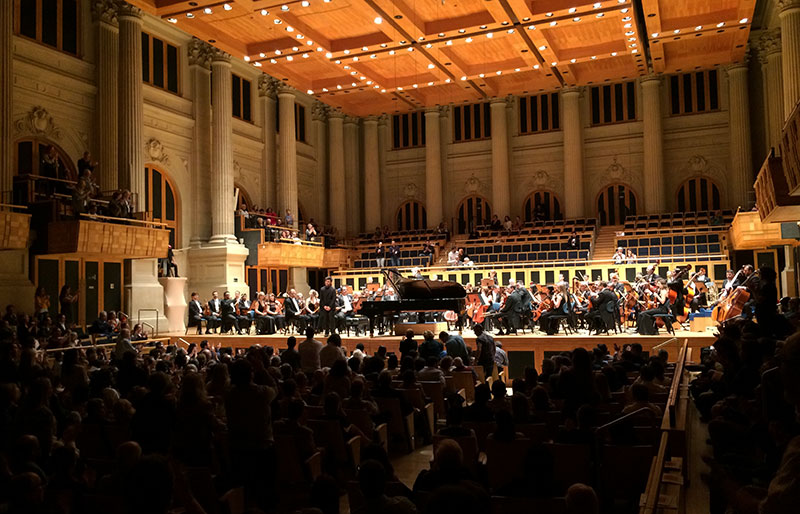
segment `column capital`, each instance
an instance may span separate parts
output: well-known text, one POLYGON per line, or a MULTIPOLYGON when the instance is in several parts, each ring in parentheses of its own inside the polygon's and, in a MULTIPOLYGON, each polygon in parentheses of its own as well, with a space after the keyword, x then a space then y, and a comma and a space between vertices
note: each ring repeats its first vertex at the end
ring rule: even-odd
POLYGON ((354 116, 346 115, 344 115, 344 123, 348 123, 357 124, 359 120, 359 118, 354 116))
POLYGON ((385 113, 384 113, 379 116, 378 117, 378 121, 380 125, 387 125, 389 121, 389 115, 385 113))
POLYGON ((663 80, 663 76, 658 74, 649 74, 639 79, 642 86, 648 85, 649 86, 660 86, 663 80))
POLYGON ((733 72, 743 71, 747 72, 749 68, 748 64, 750 57, 749 47, 743 57, 741 61, 728 64, 724 68, 729 75, 733 72))
POLYGON ((434 115, 439 116, 441 113, 441 106, 436 105, 438 106, 432 106, 426 107, 424 112, 426 117, 430 114, 430 115, 434 115))
POLYGON ((782 15, 791 11, 800 9, 800 0, 777 0, 776 5, 778 11, 780 15, 782 15))
POLYGON ((770 55, 777 54, 782 51, 781 42, 781 32, 780 28, 775 28, 775 29, 764 31, 762 33, 755 43, 756 48, 758 52, 759 59, 762 64, 765 64, 767 59, 770 55))
POLYGON ((329 108, 326 104, 316 99, 312 105, 312 120, 317 121, 326 121, 328 117, 329 112, 329 108))
POLYGON ((330 107, 329 105, 328 110, 328 118, 344 119, 346 115, 342 112, 340 108, 336 107, 330 107))
POLYGON ((210 50, 212 64, 222 63, 226 64, 230 67, 231 59, 231 55, 226 52, 215 47, 211 47, 211 52, 210 50))
POLYGON ((378 121, 378 116, 372 115, 370 115, 363 118, 364 125, 368 124, 377 126, 379 119, 378 121))
POLYGON ((286 97, 291 96, 293 99, 295 96, 295 88, 286 83, 282 81, 278 81, 276 87, 276 92, 279 97, 286 97))
POLYGON ((137 20, 141 23, 143 17, 143 13, 142 9, 132 5, 125 2, 120 2, 117 9, 117 14, 118 18, 129 18, 137 20))
POLYGON ((196 65, 206 69, 210 69, 211 65, 213 47, 204 41, 203 41, 198 38, 192 38, 187 45, 188 66, 196 65))
POLYGON ((583 92, 584 88, 580 86, 574 86, 570 87, 565 87, 561 89, 561 92, 562 96, 571 95, 581 95, 583 92))
POLYGON ((264 97, 268 97, 272 99, 276 99, 276 94, 277 88, 280 82, 279 80, 271 76, 265 74, 259 75, 258 84, 259 96, 264 97))
POLYGON ((117 13, 118 7, 118 2, 115 0, 94 0, 92 3, 92 15, 93 21, 104 23, 117 27, 118 25, 117 13))
POLYGON ((505 105, 507 100, 506 97, 495 97, 490 100, 490 104, 492 105, 501 104, 505 105))

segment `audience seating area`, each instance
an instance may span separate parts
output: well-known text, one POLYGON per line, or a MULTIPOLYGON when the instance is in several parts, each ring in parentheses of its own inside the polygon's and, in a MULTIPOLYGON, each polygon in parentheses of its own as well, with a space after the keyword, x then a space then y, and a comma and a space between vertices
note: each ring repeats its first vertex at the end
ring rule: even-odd
POLYGON ((666 213, 643 215, 627 216, 624 225, 624 229, 626 232, 634 230, 657 230, 686 229, 694 227, 701 227, 713 225, 712 218, 717 213, 721 218, 720 223, 717 224, 721 227, 728 227, 732 221, 736 211, 728 210, 715 211, 681 212, 666 213))
MULTIPOLYGON (((353 267, 357 269, 371 269, 377 267, 377 261, 375 257, 375 252, 378 242, 382 242, 387 251, 393 240, 401 250, 399 262, 399 267, 403 268, 414 267, 423 267, 428 265, 429 261, 428 257, 420 256, 424 244, 427 240, 433 242, 440 252, 447 242, 447 233, 441 233, 434 229, 426 230, 398 231, 390 232, 387 237, 377 237, 373 234, 361 234, 355 246, 358 251, 358 258, 354 260, 353 267)), ((385 259, 385 267, 391 266, 387 252, 385 259)))
MULTIPOLYGON (((721 233, 698 233, 688 234, 617 238, 617 245, 625 250, 631 249, 640 259, 679 256, 705 255, 720 254, 725 252, 724 238, 721 233)), ((664 234, 673 234, 673 230, 667 230, 664 234)))

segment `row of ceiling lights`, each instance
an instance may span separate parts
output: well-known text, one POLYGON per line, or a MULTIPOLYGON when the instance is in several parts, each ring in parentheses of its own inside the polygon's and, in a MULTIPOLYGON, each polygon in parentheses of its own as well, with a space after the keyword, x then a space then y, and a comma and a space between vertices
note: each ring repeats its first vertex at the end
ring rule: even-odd
MULTIPOLYGON (((747 24, 750 19, 746 17, 739 20, 739 24, 747 24)), ((727 23, 723 21, 716 24, 716 28, 723 28, 727 23)), ((699 25, 694 28, 695 31, 699 31, 703 29, 703 25, 699 25)), ((656 38, 660 35, 657 31, 651 34, 651 37, 656 38)), ((674 35, 681 33, 681 29, 677 29, 673 30, 674 35)))

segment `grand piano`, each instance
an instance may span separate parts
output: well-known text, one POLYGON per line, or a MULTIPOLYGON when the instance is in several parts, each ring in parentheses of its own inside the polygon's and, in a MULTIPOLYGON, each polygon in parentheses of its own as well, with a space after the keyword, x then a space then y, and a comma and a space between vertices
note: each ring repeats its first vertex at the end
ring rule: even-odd
POLYGON ((405 278, 395 269, 382 270, 388 282, 392 284, 400 300, 394 300, 366 301, 361 304, 359 314, 366 316, 369 320, 370 337, 374 336, 375 319, 380 316, 394 315, 403 312, 430 312, 453 311, 460 314, 465 308, 466 291, 459 283, 450 281, 433 281, 426 279, 413 279, 405 278))

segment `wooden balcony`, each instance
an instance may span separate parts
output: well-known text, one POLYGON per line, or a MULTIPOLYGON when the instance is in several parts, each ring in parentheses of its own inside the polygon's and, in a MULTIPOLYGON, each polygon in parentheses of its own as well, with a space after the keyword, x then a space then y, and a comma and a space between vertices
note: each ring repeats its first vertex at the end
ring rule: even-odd
POLYGON ((127 259, 152 258, 166 257, 169 240, 169 231, 163 228, 164 224, 134 220, 127 220, 124 224, 115 219, 97 215, 91 220, 87 215, 86 219, 54 222, 48 226, 48 254, 100 254, 106 257, 119 257, 127 259))
POLYGON ((785 124, 782 132, 780 145, 781 155, 783 162, 783 173, 788 194, 796 196, 800 196, 800 105, 797 105, 785 124))
POLYGON ((345 249, 326 249, 319 243, 313 243, 304 241, 300 244, 287 242, 273 242, 263 243, 258 246, 258 267, 298 267, 321 268, 336 268, 347 265, 349 251, 345 249))
POLYGON ((756 197, 756 203, 761 220, 765 222, 791 222, 800 220, 800 197, 789 195, 790 188, 787 182, 787 176, 784 172, 786 163, 795 157, 781 158, 769 156, 765 161, 756 179, 754 186, 756 197))
MULTIPOLYGON (((783 239, 781 231, 781 223, 775 223, 762 220, 760 212, 750 211, 740 211, 735 216, 730 229, 730 239, 735 250, 743 250, 764 249, 771 246, 782 245, 796 245, 798 241, 791 239, 783 239)), ((759 201, 759 209, 761 204, 759 201)))
MULTIPOLYGON (((16 212, 9 210, 0 210, 0 250, 21 249, 27 248, 30 230, 30 223, 31 215, 26 213, 16 212)), ((10 205, 0 204, 0 208, 11 208, 16 207, 10 205)))

